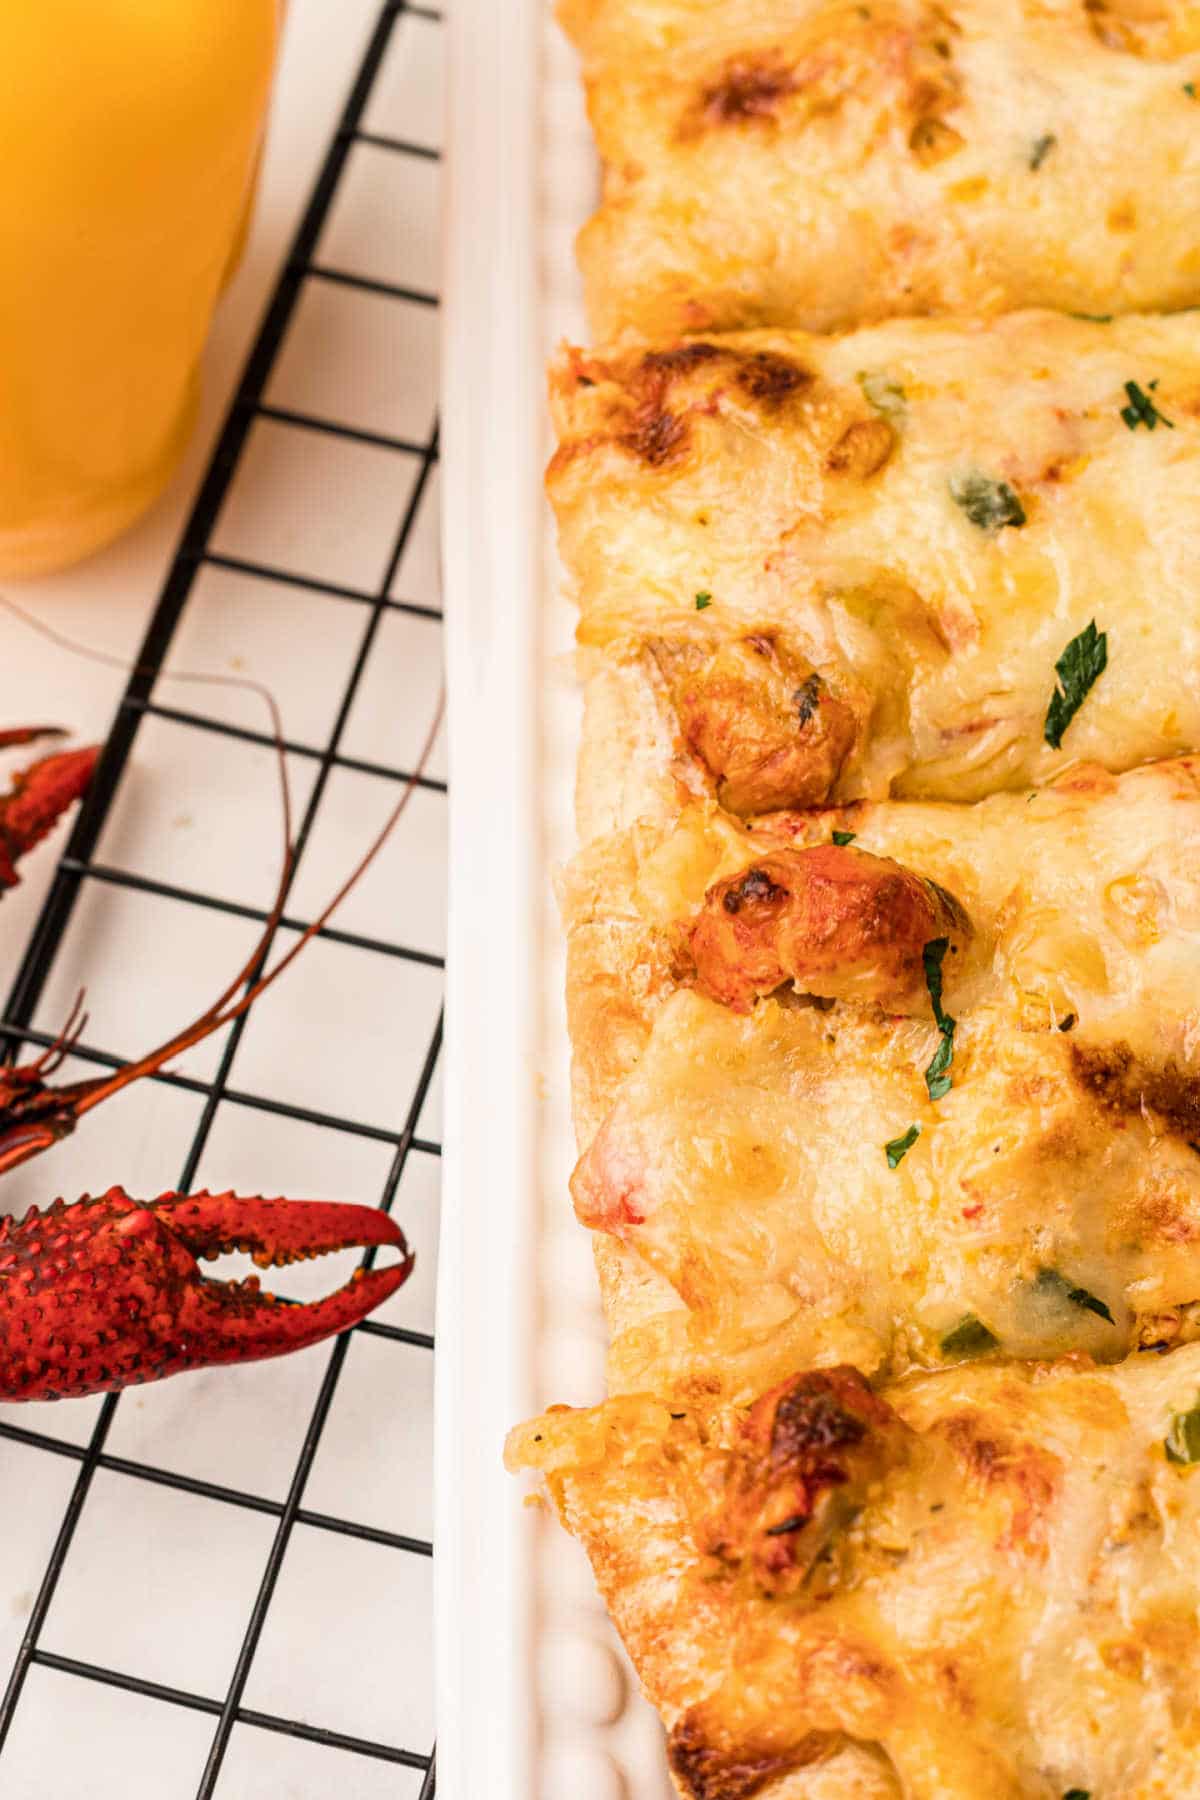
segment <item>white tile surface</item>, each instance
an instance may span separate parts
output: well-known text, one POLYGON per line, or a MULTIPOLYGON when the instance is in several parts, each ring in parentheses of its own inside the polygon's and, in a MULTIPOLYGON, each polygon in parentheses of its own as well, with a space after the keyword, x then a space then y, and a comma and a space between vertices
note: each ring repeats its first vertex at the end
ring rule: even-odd
POLYGON ((392 1209, 393 1215, 401 1226, 416 1257, 415 1266, 404 1287, 374 1315, 382 1321, 411 1330, 433 1334, 441 1171, 440 1158, 415 1149, 410 1151, 392 1209))
POLYGON ((424 443, 432 427, 436 402, 438 314, 434 308, 318 280, 306 283, 265 394, 271 404, 378 433, 424 443))
POLYGON ((418 1800, 423 1776, 415 1770, 246 1725, 235 1726, 216 1792, 217 1800, 418 1800))
MULTIPOLYGON (((398 822, 359 884, 339 907, 330 925, 384 942, 440 956, 445 950, 447 797, 441 792, 414 786, 398 822)), ((334 769, 329 778, 327 792, 293 891, 288 911, 303 919, 313 919, 329 897, 329 870, 351 870, 363 848, 381 829, 404 792, 402 785, 392 780, 347 769, 334 769)))
POLYGON ((307 1508, 428 1541, 432 1535, 432 1405, 433 1357, 427 1350, 367 1334, 357 1334, 352 1340, 339 1377, 336 1406, 322 1436, 303 1499, 307 1508))
MULTIPOLYGON (((48 1033, 59 1032, 68 1018, 80 989, 85 989, 89 1019, 84 1042, 126 1056, 139 1056, 165 1041, 211 1005, 247 959, 261 933, 257 923, 166 898, 131 892, 96 881, 85 883, 35 1016, 35 1023, 48 1033)), ((219 1061, 225 1034, 223 1030, 180 1056, 172 1066, 178 1071, 204 1080, 212 1077, 219 1061)), ((92 1066, 72 1069, 73 1078, 99 1072, 92 1066)))
POLYGON ((440 607, 441 578, 439 529, 440 473, 436 466, 431 472, 422 490, 415 520, 389 591, 392 598, 425 606, 440 607))
POLYGON ((424 1751, 432 1741, 432 1669, 427 1636, 421 1639, 417 1622, 430 1618, 431 1559, 298 1524, 292 1535, 262 1638, 246 1688, 246 1705, 359 1737, 375 1738, 382 1732, 400 1747, 424 1751), (408 1645, 408 1654, 397 1655, 399 1644, 408 1645))
MULTIPOLYGON (((397 1129, 404 1097, 413 1091, 436 1021, 443 985, 440 971, 326 940, 311 941, 270 997, 253 1010, 233 1069, 234 1087, 315 1111, 328 1112, 388 1129, 397 1129), (282 992, 287 982, 287 1007, 271 1006, 270 1000, 282 992)), ((279 933, 280 948, 294 940, 295 933, 279 933)))
POLYGON ((317 246, 316 265, 425 293, 435 293, 439 282, 441 171, 436 161, 399 157, 393 150, 360 143, 350 152, 346 173, 317 246))
MULTIPOLYGON (((324 746, 332 731, 340 699, 367 623, 363 610, 354 604, 216 567, 201 569, 167 663, 168 670, 219 674, 266 683, 275 697, 282 716, 285 738, 314 747, 324 746), (281 659, 278 648, 283 631, 297 647, 297 654, 281 659)), ((259 697, 236 688, 163 679, 155 691, 160 702, 261 732, 270 732, 269 718, 259 697)))
POLYGON ((443 1130, 443 1094, 444 1056, 439 1054, 425 1099, 418 1119, 417 1134, 427 1141, 441 1144, 443 1130))
POLYGON ((215 1722, 207 1715, 37 1666, 31 1670, 3 1756, 2 1792, 5 1800, 107 1800, 194 1800, 215 1722))
POLYGON ((328 1346, 317 1346, 300 1354, 234 1368, 200 1371, 134 1390, 122 1398, 107 1443, 113 1454, 273 1500, 284 1500, 328 1360, 328 1346))
POLYGON ((414 14, 403 18, 395 32, 364 117, 364 129, 432 147, 441 145, 444 120, 444 32, 440 24, 414 14))
POLYGON ((213 536, 213 549, 240 559, 374 593, 384 577, 400 517, 419 466, 417 457, 266 419, 255 424, 213 536))
POLYGON ((0 1466, 0 1488, 6 1523, 0 1538, 0 1660, 7 1672, 19 1648, 64 1511, 77 1477, 79 1464, 73 1459, 13 1443, 7 1443, 0 1466))
MULTIPOLYGON (((266 910, 272 905, 285 857, 278 757, 275 750, 180 722, 150 716, 144 720, 139 733, 137 758, 115 801, 97 846, 96 861, 123 871, 266 910)), ((303 814, 319 766, 313 757, 289 756, 285 758, 295 820, 303 814)), ((191 929, 187 915, 173 918, 163 915, 162 929, 173 936, 191 929)), ((253 727, 271 729, 261 705, 253 727)), ((245 723, 255 710, 248 705, 242 710, 245 723)))
MULTIPOLYGON (((387 612, 381 620, 374 650, 355 698, 341 746, 346 755, 408 771, 414 770, 424 742, 441 683, 442 626, 440 621, 398 612, 387 612)), ((446 737, 444 720, 424 772, 443 782, 446 778, 446 737)))
POLYGON ((206 1696, 224 1695, 276 1529, 274 1518, 101 1469, 93 1477, 72 1550, 50 1606, 41 1641, 46 1650, 206 1696))

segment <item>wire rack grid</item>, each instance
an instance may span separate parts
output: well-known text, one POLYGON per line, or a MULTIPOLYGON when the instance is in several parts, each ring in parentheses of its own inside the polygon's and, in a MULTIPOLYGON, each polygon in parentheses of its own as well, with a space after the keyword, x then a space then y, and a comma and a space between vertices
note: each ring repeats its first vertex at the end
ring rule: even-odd
MULTIPOLYGON (((418 1251, 418 1274, 373 1320, 301 1356, 48 1409, 0 1408, 0 1466, 10 1522, 0 1575, 11 1601, 0 1639, 11 1666, 0 1707, 0 1797, 273 1797, 428 1800, 434 1790, 429 1662, 429 1408, 436 1225, 445 786, 440 744, 393 844, 359 891, 269 996, 214 1041, 101 1111, 74 1139, 8 1180, 5 1209, 108 1178, 128 1181, 129 1162, 163 1184, 332 1193, 395 1208, 418 1251)), ((119 1066, 191 1014, 193 959, 238 960, 267 918, 276 846, 241 798, 260 781, 267 805, 272 739, 231 695, 206 688, 204 709, 162 698, 161 676, 220 652, 279 691, 300 809, 294 866, 277 948, 312 918, 409 776, 440 685, 440 612, 436 563, 436 244, 440 12, 405 0, 386 0, 377 21, 173 560, 89 795, 73 827, 0 1020, 7 1057, 53 1042, 65 995, 92 964, 91 1027, 67 1071, 119 1066), (209 887, 191 878, 205 855, 221 873, 209 887)), ((332 1285, 325 1261, 288 1287, 298 1299, 332 1285)))

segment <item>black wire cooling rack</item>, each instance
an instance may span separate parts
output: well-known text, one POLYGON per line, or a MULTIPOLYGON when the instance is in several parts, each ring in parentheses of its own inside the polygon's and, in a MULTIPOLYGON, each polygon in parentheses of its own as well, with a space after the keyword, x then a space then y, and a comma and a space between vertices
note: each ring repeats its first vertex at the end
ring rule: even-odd
MULTIPOLYGON (((363 630, 328 740, 322 749, 290 742, 288 750, 316 760, 315 779, 296 834, 296 865, 301 862, 334 770, 355 769, 401 783, 410 772, 365 763, 342 752, 343 733, 384 619, 391 609, 438 620, 439 609, 393 598, 389 593, 438 455, 436 426, 425 442, 415 443, 265 404, 266 386, 298 300, 308 282, 342 283, 411 305, 435 307, 437 295, 315 263, 318 241, 354 145, 368 144, 403 157, 436 158, 436 149, 363 129, 363 120, 393 33, 403 16, 439 23, 439 11, 400 0, 385 0, 247 362, 104 749, 92 790, 74 825, 13 985, 0 1029, 10 1060, 26 1045, 44 1046, 52 1040, 31 1024, 81 892, 89 881, 115 882, 144 893, 265 922, 265 914, 215 895, 100 866, 94 855, 143 719, 156 716, 254 743, 271 744, 269 737, 207 715, 165 706, 154 700, 155 685, 201 568, 213 565, 362 606, 363 630), (211 546, 214 527, 254 424, 265 417, 300 431, 319 432, 404 452, 420 460, 413 485, 406 494, 383 579, 372 592, 217 553, 211 546)), ((429 1557, 431 1543, 303 1507, 305 1489, 346 1357, 349 1333, 333 1347, 283 1500, 272 1500, 105 1452, 121 1397, 106 1396, 86 1444, 65 1442, 30 1427, 0 1421, 0 1436, 79 1465, 0 1705, 0 1792, 4 1792, 3 1753, 31 1670, 40 1667, 212 1717, 212 1737, 196 1800, 215 1795, 233 1728, 239 1724, 310 1740, 339 1752, 422 1770, 421 1800, 434 1795, 433 1749, 367 1740, 245 1706, 243 1695, 296 1523, 381 1544, 401 1557, 429 1557), (245 1507, 275 1518, 274 1537, 228 1687, 222 1696, 186 1692, 101 1665, 56 1654, 41 1644, 42 1629, 68 1559, 96 1471, 110 1470, 226 1505, 245 1507)), ((379 1203, 389 1209, 411 1150, 437 1155, 441 1147, 417 1133, 440 1048, 439 1018, 400 1126, 394 1131, 240 1092, 236 1099, 293 1121, 387 1140, 392 1158, 379 1203)), ((233 1095, 230 1080, 246 1017, 228 1035, 214 1078, 206 1082, 168 1072, 153 1079, 203 1095, 202 1110, 176 1183, 181 1191, 192 1185, 220 1101, 233 1095)), ((377 955, 441 964, 435 955, 326 926, 320 935, 377 955)), ((433 1352, 432 1336, 369 1319, 357 1329, 433 1352)), ((118 1067, 125 1056, 81 1044, 73 1054, 101 1066, 118 1067)), ((422 775, 420 786, 444 793, 444 782, 422 775)), ((304 920, 285 915, 283 927, 303 927, 304 920)))

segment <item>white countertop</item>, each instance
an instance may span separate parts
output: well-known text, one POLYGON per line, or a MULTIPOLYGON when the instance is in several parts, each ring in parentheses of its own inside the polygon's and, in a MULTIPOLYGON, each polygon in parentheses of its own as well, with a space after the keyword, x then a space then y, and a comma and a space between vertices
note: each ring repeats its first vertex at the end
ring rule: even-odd
MULTIPOLYGON (((328 1345, 292 1358, 138 1389, 121 1400, 58 1584, 0 1763, 2 1800, 187 1800, 195 1794, 224 1699, 329 1357, 328 1345), (69 1672, 63 1658, 170 1687, 209 1705, 182 1705, 69 1672), (207 1499, 138 1474, 141 1466, 239 1491, 249 1504, 207 1499)), ((354 1335, 301 1503, 362 1531, 294 1526, 243 1700, 276 1724, 235 1723, 216 1791, 220 1800, 416 1800, 421 1771, 318 1742, 320 1729, 427 1754, 432 1742, 429 1558, 387 1546, 386 1533, 430 1537, 431 1333, 440 1128, 435 1077, 393 1209, 418 1251, 417 1273, 380 1314, 414 1341, 354 1335)), ((444 794, 425 788, 338 924, 419 954, 387 959, 335 943, 314 943, 251 1020, 230 1076, 232 1089, 361 1122, 359 1134, 281 1119, 250 1104, 222 1101, 197 1174, 200 1185, 377 1202, 438 1013, 444 933, 444 794)), ((292 0, 257 213, 245 260, 220 309, 209 352, 200 430, 167 496, 130 535, 85 566, 6 591, 54 629, 122 659, 136 654, 234 385, 380 7, 379 0, 292 0)), ((96 856, 101 863, 260 908, 268 904, 278 865, 278 810, 269 751, 162 719, 145 720, 96 856)), ((219 550, 369 590, 377 583, 422 462, 417 455, 259 422, 213 537, 219 550)), ((35 1022, 49 1031, 65 1016, 68 991, 87 980, 90 1044, 128 1055, 189 1018, 224 982, 256 930, 238 916, 88 880, 35 1022)), ((433 429, 437 310, 313 280, 307 283, 266 395, 273 403, 421 445, 433 429)), ((201 570, 172 654, 174 667, 258 677, 276 690, 293 741, 324 747, 371 608, 218 569, 201 570)), ((387 770, 410 769, 438 691, 440 654, 435 468, 389 593, 415 609, 385 612, 339 748, 350 759, 387 770)), ((101 1406, 91 1400, 0 1410, 0 1420, 65 1446, 61 1453, 0 1437, 5 1529, 0 1536, 0 1671, 12 1665, 101 1406)), ((317 252, 322 263, 414 289, 437 289, 439 163, 356 144, 317 252)), ((89 1119, 75 1138, 4 1179, 5 1211, 117 1182, 144 1194, 175 1184, 203 1099, 179 1087, 143 1083, 89 1119)), ((0 724, 56 721, 91 739, 105 735, 125 676, 68 654, 1 614, 6 676, 0 724)), ((397 792, 395 780, 337 766, 288 907, 309 918, 354 860, 397 792)), ((434 18, 401 15, 363 124, 374 133, 439 145, 441 27, 434 18)), ((56 846, 42 847, 0 912, 0 993, 7 988, 53 872, 56 846)), ((262 712, 245 693, 162 687, 159 699, 262 729, 262 712)), ((305 1298, 345 1279, 346 1258, 274 1277, 279 1290, 305 1298)), ((202 1079, 214 1070, 220 1046, 208 1043, 177 1066, 202 1079)), ((291 758, 301 806, 317 760, 291 758)))

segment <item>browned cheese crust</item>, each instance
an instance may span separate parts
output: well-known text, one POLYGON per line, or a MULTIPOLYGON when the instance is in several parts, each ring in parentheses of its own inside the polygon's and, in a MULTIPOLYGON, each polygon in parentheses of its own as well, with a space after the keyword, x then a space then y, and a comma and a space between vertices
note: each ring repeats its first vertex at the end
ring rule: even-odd
MULTIPOLYGON (((1077 760, 1095 760, 1114 770, 1200 748, 1200 606, 1193 547, 1200 532, 1200 319, 1193 316, 1100 323, 1025 313, 986 323, 901 321, 831 340, 775 331, 562 356, 551 377, 558 445, 547 479, 583 644, 645 661, 693 765, 710 777, 720 802, 739 815, 889 793, 965 800, 1047 779, 1077 760), (1055 745, 1045 735, 1060 657, 1091 623, 1105 637, 1107 664, 1055 745)), ((630 782, 617 759, 598 764, 611 806, 630 782)))
POLYGON ((567 1527, 580 1538, 648 1691, 668 1723, 671 1764, 681 1793, 693 1800, 803 1800, 818 1794, 916 1800, 1060 1800, 1072 1788, 1106 1800, 1187 1800, 1200 1794, 1200 1475, 1167 1451, 1200 1396, 1200 1345, 1161 1358, 1142 1357, 1102 1370, 1077 1357, 1054 1365, 974 1365, 872 1391, 851 1368, 787 1375, 747 1408, 699 1408, 665 1394, 612 1400, 588 1413, 557 1409, 512 1434, 511 1465, 539 1470, 567 1527))
POLYGON ((592 122, 604 168, 603 206, 581 235, 579 248, 594 331, 605 337, 628 325, 649 334, 780 324, 830 331, 891 316, 1041 306, 1096 313, 1179 308, 1200 300, 1200 144, 1188 84, 1200 79, 1200 12, 1191 0, 728 0, 560 0, 560 16, 583 55, 592 122))
POLYGON ((1081 768, 1056 788, 971 804, 879 802, 743 822, 696 798, 592 840, 564 883, 580 1161, 572 1184, 578 1216, 602 1236, 601 1273, 614 1347, 609 1376, 620 1391, 668 1380, 672 1390, 747 1396, 805 1358, 903 1370, 989 1352, 1040 1357, 1072 1346, 1105 1359, 1194 1336, 1200 1317, 1200 1057, 1196 1028, 1196 970, 1200 963, 1200 769, 1190 758, 1122 775, 1081 768), (796 900, 796 870, 849 871, 821 888, 820 904, 796 900), (932 942, 941 986, 935 1011, 925 951, 932 942), (917 1128, 892 1166, 886 1150, 917 1128))

